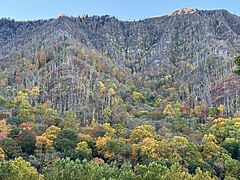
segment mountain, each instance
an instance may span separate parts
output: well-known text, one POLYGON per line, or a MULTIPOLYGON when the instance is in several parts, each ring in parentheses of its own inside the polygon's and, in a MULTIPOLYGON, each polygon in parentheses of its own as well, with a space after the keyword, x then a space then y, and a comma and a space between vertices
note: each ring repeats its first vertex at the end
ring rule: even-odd
POLYGON ((149 18, 137 21, 122 21, 110 16, 97 16, 81 15, 77 17, 68 17, 63 15, 47 20, 25 21, 17 21, 4 18, 0 20, 0 76, 0 94, 6 98, 14 96, 18 90, 27 88, 31 89, 35 86, 39 86, 41 98, 36 101, 40 102, 51 101, 53 108, 58 110, 60 115, 69 110, 74 110, 81 117, 85 123, 89 121, 94 117, 98 120, 108 121, 108 118, 122 121, 142 117, 141 113, 147 112, 148 116, 143 116, 146 120, 159 119, 153 114, 158 110, 161 115, 168 104, 181 104, 186 103, 189 108, 193 110, 196 106, 207 107, 225 105, 225 114, 233 115, 239 108, 239 78, 233 75, 234 66, 234 58, 238 55, 240 47, 240 17, 232 14, 225 10, 198 10, 185 8, 163 16, 149 18))

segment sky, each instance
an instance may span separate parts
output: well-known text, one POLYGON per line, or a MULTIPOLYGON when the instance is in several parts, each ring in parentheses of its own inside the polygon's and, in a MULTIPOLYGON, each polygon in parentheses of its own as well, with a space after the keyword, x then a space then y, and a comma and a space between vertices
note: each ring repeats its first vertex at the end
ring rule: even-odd
POLYGON ((0 18, 9 18, 17 20, 26 20, 45 19, 57 17, 58 15, 63 13, 69 16, 77 16, 81 14, 100 15, 109 15, 114 16, 121 20, 137 20, 146 18, 154 16, 159 16, 167 14, 179 9, 184 8, 202 9, 206 10, 213 9, 226 9, 232 13, 240 16, 240 0, 0 0, 0 18))

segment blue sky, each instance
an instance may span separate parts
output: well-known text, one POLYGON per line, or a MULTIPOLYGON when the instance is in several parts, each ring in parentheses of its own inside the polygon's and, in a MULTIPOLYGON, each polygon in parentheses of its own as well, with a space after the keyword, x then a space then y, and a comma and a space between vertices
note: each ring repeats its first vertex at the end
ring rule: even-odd
POLYGON ((235 14, 240 15, 240 0, 0 0, 0 18, 5 17, 9 17, 13 19, 20 20, 44 19, 48 18, 52 18, 62 13, 71 16, 77 16, 81 14, 102 15, 106 15, 106 14, 114 16, 122 20, 136 20, 143 19, 149 17, 162 15, 167 14, 175 10, 180 9, 186 7, 190 8, 205 9, 226 9, 235 14))

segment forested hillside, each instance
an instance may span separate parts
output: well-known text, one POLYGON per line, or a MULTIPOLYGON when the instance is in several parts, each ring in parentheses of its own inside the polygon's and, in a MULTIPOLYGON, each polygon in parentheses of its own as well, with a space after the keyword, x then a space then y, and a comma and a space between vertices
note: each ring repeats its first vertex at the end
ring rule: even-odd
POLYGON ((232 14, 225 10, 214 10, 208 11, 188 9, 181 9, 168 15, 136 21, 122 21, 110 16, 97 16, 81 15, 77 17, 70 17, 63 15, 47 20, 25 21, 17 21, 9 19, 0 19, 0 159, 0 179, 150 179, 239 179, 240 169, 240 120, 239 105, 240 81, 235 64, 239 65, 240 33, 240 17, 232 14))

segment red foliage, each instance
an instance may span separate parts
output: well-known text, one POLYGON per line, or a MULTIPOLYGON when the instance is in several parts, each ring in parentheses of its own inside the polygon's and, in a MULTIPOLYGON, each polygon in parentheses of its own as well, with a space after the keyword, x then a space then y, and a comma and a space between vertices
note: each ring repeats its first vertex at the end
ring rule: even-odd
POLYGON ((7 132, 0 132, 0 139, 6 138, 7 136, 7 132))
POLYGON ((31 126, 27 123, 22 123, 18 125, 20 126, 18 127, 25 128, 29 128, 31 126))
POLYGON ((212 117, 212 121, 217 120, 215 119, 224 118, 221 116, 217 116, 213 118, 212 117))

